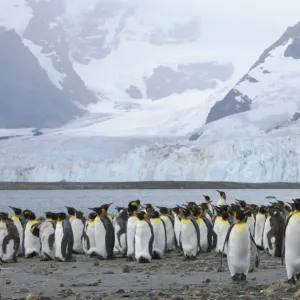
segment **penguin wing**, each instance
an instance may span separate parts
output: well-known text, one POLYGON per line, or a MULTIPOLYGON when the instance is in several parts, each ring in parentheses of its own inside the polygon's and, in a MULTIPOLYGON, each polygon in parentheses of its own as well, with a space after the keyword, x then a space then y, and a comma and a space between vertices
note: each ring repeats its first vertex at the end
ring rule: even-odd
POLYGON ((165 238, 165 247, 164 252, 167 248, 167 235, 166 226, 164 221, 161 217, 160 219, 162 223, 164 228, 165 238))
POLYGON ((260 257, 258 249, 254 239, 251 233, 250 228, 249 231, 251 242, 251 251, 252 249, 254 253, 255 250, 255 267, 258 267, 260 262, 260 257))
POLYGON ((194 226, 196 230, 197 238, 197 240, 198 246, 201 252, 202 252, 202 250, 200 244, 200 232, 199 227, 195 220, 192 218, 190 218, 190 219, 194 226))
POLYGON ((118 232, 117 233, 117 237, 119 245, 121 245, 121 236, 122 234, 126 234, 127 221, 128 219, 129 218, 125 219, 121 216, 119 215, 120 216, 116 217, 116 221, 118 224, 120 228, 118 232))
POLYGON ((167 216, 170 220, 172 224, 172 225, 174 229, 174 217, 172 215, 168 214, 167 215, 167 216))
POLYGON ((217 235, 213 229, 213 227, 212 223, 208 218, 204 217, 202 217, 203 220, 206 225, 208 232, 208 241, 209 249, 214 249, 216 247, 217 243, 217 235))
POLYGON ((236 224, 232 224, 228 229, 224 242, 222 250, 221 261, 221 269, 223 269, 223 260, 222 260, 224 252, 225 247, 228 242, 230 234, 233 228, 236 224))
POLYGON ((293 215, 292 213, 287 219, 286 219, 284 228, 283 232, 282 247, 282 266, 284 263, 285 247, 285 239, 286 229, 290 220, 293 215))

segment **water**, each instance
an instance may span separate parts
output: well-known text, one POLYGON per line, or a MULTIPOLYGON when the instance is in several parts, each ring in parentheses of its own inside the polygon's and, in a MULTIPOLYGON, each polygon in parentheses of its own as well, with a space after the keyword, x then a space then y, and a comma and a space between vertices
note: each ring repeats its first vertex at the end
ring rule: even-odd
MULTIPOLYGON (((38 215, 42 215, 46 211, 54 211, 52 212, 66 211, 65 206, 72 206, 86 213, 89 212, 88 208, 99 206, 102 204, 114 202, 109 211, 116 213, 115 206, 120 206, 127 205, 130 200, 140 199, 142 204, 149 203, 155 205, 171 207, 177 204, 182 204, 189 201, 200 203, 204 201, 203 195, 209 195, 215 203, 219 198, 219 194, 214 190, 189 190, 181 189, 179 190, 171 189, 169 190, 32 190, 0 191, 0 210, 11 213, 11 209, 7 205, 18 207, 22 209, 30 209, 38 215)), ((266 199, 267 196, 275 196, 278 200, 289 201, 300 196, 300 190, 293 189, 289 190, 285 189, 284 190, 240 189, 233 189, 231 190, 224 190, 227 195, 227 202, 230 203, 236 199, 244 200, 250 203, 261 204, 266 204, 273 199, 266 199)))

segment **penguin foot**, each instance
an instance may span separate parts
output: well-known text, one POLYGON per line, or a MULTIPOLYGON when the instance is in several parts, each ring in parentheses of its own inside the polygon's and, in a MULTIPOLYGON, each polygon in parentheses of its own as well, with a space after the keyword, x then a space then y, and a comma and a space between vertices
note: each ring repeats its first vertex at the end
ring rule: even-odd
POLYGON ((39 260, 42 261, 50 261, 52 260, 47 257, 43 257, 39 260))
POLYGON ((24 257, 24 254, 23 253, 19 253, 18 256, 19 257, 24 257))
POLYGON ((154 250, 152 257, 154 259, 161 259, 161 256, 155 251, 154 250))
POLYGON ((37 254, 36 252, 33 252, 31 253, 27 255, 26 254, 26 258, 32 258, 38 255, 37 254))
POLYGON ((62 260, 60 258, 56 257, 53 259, 58 262, 62 262, 62 260))
POLYGON ((253 273, 254 272, 254 268, 251 268, 249 271, 249 273, 253 273))
POLYGON ((77 261, 75 257, 69 257, 71 258, 67 258, 63 261, 66 262, 76 262, 77 261))
POLYGON ((236 282, 240 280, 239 275, 240 274, 236 274, 230 278, 232 279, 232 280, 236 282))
POLYGON ((113 255, 109 255, 107 256, 107 260, 112 260, 116 259, 116 255, 112 254, 113 255))
POLYGON ((190 260, 196 260, 197 259, 196 256, 192 256, 191 255, 190 260))
POLYGON ((151 262, 147 259, 143 257, 140 257, 138 261, 140 263, 148 263, 151 262))
POLYGON ((190 257, 189 256, 185 256, 183 260, 184 261, 190 260, 190 257))
POLYGON ((240 280, 242 281, 246 281, 246 275, 245 274, 241 274, 240 280))
POLYGON ((13 264, 14 263, 17 263, 17 256, 14 256, 12 259, 13 264))
POLYGON ((288 278, 288 283, 291 284, 296 284, 296 281, 294 277, 293 277, 289 279, 288 278))
POLYGON ((127 261, 134 261, 133 257, 129 256, 127 259, 127 261))

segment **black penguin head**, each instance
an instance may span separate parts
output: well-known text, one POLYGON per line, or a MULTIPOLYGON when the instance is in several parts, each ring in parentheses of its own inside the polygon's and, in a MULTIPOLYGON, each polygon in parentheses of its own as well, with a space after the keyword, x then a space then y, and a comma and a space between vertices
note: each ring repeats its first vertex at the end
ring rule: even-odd
POLYGON ((48 211, 49 212, 45 212, 45 215, 47 219, 56 220, 58 219, 58 215, 55 213, 48 211))
POLYGON ((131 214, 137 211, 139 211, 140 204, 140 200, 137 200, 129 202, 128 207, 128 212, 131 214))
POLYGON ((0 212, 0 220, 3 221, 8 220, 9 219, 9 215, 8 214, 4 212, 0 212))
POLYGON ((221 198, 224 198, 222 199, 226 200, 226 196, 225 192, 217 190, 216 191, 220 194, 221 198))
POLYGON ((238 221, 242 221, 244 220, 247 213, 247 212, 243 210, 239 210, 238 212, 237 210, 235 217, 238 221))
POLYGON ((117 206, 115 208, 118 212, 119 214, 123 209, 124 211, 125 207, 121 207, 117 206))
POLYGON ((22 211, 22 215, 24 216, 27 221, 28 217, 32 212, 33 211, 27 209, 22 211))
POLYGON ((296 210, 295 209, 295 203, 293 202, 288 202, 288 204, 291 208, 292 211, 296 210))
POLYGON ((147 217, 147 213, 144 211, 142 211, 138 213, 137 212, 136 217, 140 220, 145 220, 147 217))
POLYGON ((66 206, 68 213, 70 216, 75 216, 75 210, 76 212, 75 208, 66 206))
POLYGON ((93 220, 97 217, 97 213, 95 212, 91 212, 90 214, 89 212, 88 218, 89 220, 93 220))
POLYGON ((208 202, 208 204, 211 203, 211 200, 209 196, 205 195, 202 196, 205 198, 207 204, 208 202))
POLYGON ((59 218, 57 219, 61 221, 66 219, 67 217, 66 213, 62 212, 61 212, 57 214, 58 217, 59 218))
POLYGON ((160 210, 158 211, 162 214, 168 214, 169 212, 168 208, 159 206, 155 206, 160 210))
POLYGON ((229 218, 229 213, 227 212, 223 212, 222 215, 222 219, 224 220, 228 220, 229 218))
POLYGON ((153 210, 153 208, 152 204, 149 203, 144 205, 145 209, 147 212, 153 210))
POLYGON ((16 216, 18 216, 22 214, 22 210, 19 208, 14 207, 10 206, 9 206, 14 212, 16 216))
POLYGON ((160 216, 158 211, 154 211, 151 215, 151 218, 155 219, 153 218, 159 218, 160 216))
POLYGON ((33 224, 30 229, 30 230, 34 236, 39 237, 40 233, 40 225, 42 224, 37 223, 35 224, 33 224))
POLYGON ((32 212, 31 211, 28 215, 27 219, 30 220, 35 220, 36 218, 35 214, 32 212))
POLYGON ((298 199, 293 199, 294 204, 295 208, 295 210, 300 210, 300 198, 296 198, 298 199))
POLYGON ((184 217, 189 217, 191 215, 191 211, 188 209, 182 208, 182 210, 184 217))
POLYGON ((263 214, 266 214, 267 212, 267 210, 265 206, 263 205, 259 207, 259 212, 263 214))
POLYGON ((83 219, 84 215, 82 211, 80 211, 76 210, 75 213, 76 218, 81 219, 83 219))
POLYGON ((200 209, 197 207, 193 207, 193 209, 191 211, 192 215, 198 217, 200 214, 200 209))
POLYGON ((243 200, 235 199, 242 208, 245 209, 247 207, 247 203, 243 200))
POLYGON ((192 208, 196 206, 197 208, 197 204, 194 202, 189 202, 188 201, 187 206, 192 208))

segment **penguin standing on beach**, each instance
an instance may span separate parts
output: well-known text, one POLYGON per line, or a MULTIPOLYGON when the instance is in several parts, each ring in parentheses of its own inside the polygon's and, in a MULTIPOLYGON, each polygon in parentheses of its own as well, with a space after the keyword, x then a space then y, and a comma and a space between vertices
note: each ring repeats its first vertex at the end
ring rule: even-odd
MULTIPOLYGON (((248 225, 245 220, 247 212, 240 210, 236 212, 236 217, 237 221, 234 225, 233 223, 228 230, 224 243, 223 248, 223 253, 226 246, 227 246, 227 257, 228 265, 232 280, 237 281, 245 281, 250 268, 251 260, 253 249, 255 250, 255 264, 257 268, 259 265, 259 254, 256 247, 255 242, 252 236, 248 225)), ((223 254, 221 257, 221 266, 222 264, 222 258, 223 254)))
POLYGON ((95 229, 95 219, 97 216, 98 215, 94 212, 92 212, 88 215, 88 219, 85 223, 83 232, 82 237, 82 244, 85 254, 92 256, 96 254, 96 248, 95 229))
POLYGON ((163 207, 157 206, 158 209, 159 207, 160 217, 163 221, 165 225, 166 231, 166 238, 167 240, 166 251, 170 252, 170 251, 174 250, 175 246, 175 238, 174 223, 174 219, 173 215, 170 214, 168 209, 165 207, 163 207))
POLYGON ((127 254, 127 260, 129 261, 134 260, 135 256, 135 244, 134 240, 135 236, 136 226, 139 221, 137 214, 139 211, 140 204, 140 200, 134 200, 136 201, 131 201, 128 205, 128 211, 129 217, 127 221, 126 228, 126 234, 127 254))
POLYGON ((63 261, 68 262, 75 261, 75 260, 72 255, 72 251, 74 242, 74 238, 72 229, 71 224, 68 218, 67 217, 66 213, 62 212, 57 214, 58 218, 56 225, 55 232, 55 259, 58 261, 63 261))
POLYGON ((90 209, 97 213, 97 217, 95 219, 95 229, 96 251, 97 254, 100 259, 111 259, 115 258, 113 251, 115 244, 115 234, 113 225, 111 217, 108 216, 108 210, 111 204, 105 204, 99 207, 89 208, 90 209))
POLYGON ((166 228, 164 221, 160 218, 159 213, 160 212, 154 211, 151 216, 150 221, 151 225, 152 225, 154 237, 153 248, 153 253, 152 258, 155 259, 159 259, 163 258, 166 248, 167 243, 166 228))
POLYGON ((255 224, 255 232, 254 236, 255 242, 258 248, 258 249, 263 250, 263 236, 264 228, 266 220, 266 213, 267 215, 266 207, 262 205, 262 206, 259 207, 258 212, 256 215, 255 224))
POLYGON ((24 241, 25 257, 27 258, 31 258, 40 254, 40 251, 41 247, 39 237, 35 236, 32 231, 32 227, 33 225, 38 223, 38 222, 34 213, 30 211, 26 216, 27 217, 27 221, 24 234, 24 241))
POLYGON ((224 248, 224 251, 223 248, 227 233, 231 225, 229 221, 229 215, 227 211, 223 211, 221 215, 222 218, 219 224, 218 229, 218 237, 217 241, 216 252, 220 253, 227 254, 227 244, 224 248))
POLYGON ((184 215, 183 216, 182 208, 178 207, 176 207, 172 209, 172 210, 174 214, 174 225, 175 239, 176 247, 179 247, 177 248, 182 249, 182 244, 180 239, 181 227, 181 219, 182 219, 184 215))
POLYGON ((75 215, 76 210, 75 208, 66 206, 68 213, 67 219, 68 218, 70 223, 72 223, 75 218, 76 218, 75 215))
POLYGON ((57 216, 57 214, 50 212, 45 212, 46 218, 44 222, 38 223, 32 225, 31 230, 33 234, 34 235, 40 239, 41 249, 41 261, 50 261, 54 259, 55 257, 55 231, 57 216))
POLYGON ((137 213, 138 222, 136 226, 134 241, 134 246, 135 250, 134 252, 136 261, 140 263, 148 263, 151 261, 153 254, 153 249, 154 235, 153 228, 149 219, 147 213, 142 211, 142 212, 137 213))
POLYGON ((22 209, 10 206, 9 207, 14 211, 14 215, 11 218, 13 221, 18 231, 19 235, 20 242, 19 245, 18 256, 23 256, 23 243, 24 227, 25 219, 23 215, 22 214, 22 209))
POLYGON ((19 250, 20 240, 18 231, 13 221, 9 218, 7 213, 1 212, 0 215, 0 262, 17 262, 17 255, 19 250))
POLYGON ((300 277, 300 198, 293 200, 295 204, 295 212, 291 215, 288 218, 285 225, 284 231, 282 259, 282 264, 284 258, 285 262, 286 270, 287 273, 288 283, 292 284, 296 284, 300 277))
POLYGON ((83 217, 83 212, 76 210, 75 209, 75 214, 73 220, 72 218, 72 222, 70 221, 73 233, 74 240, 73 247, 73 253, 78 254, 83 254, 84 252, 83 246, 82 243, 82 236, 84 228, 85 222, 84 215, 83 217))
POLYGON ((128 212, 127 208, 121 208, 118 215, 114 218, 114 222, 115 240, 115 249, 121 253, 124 258, 126 255, 127 248, 126 247, 126 227, 128 219, 128 212))

